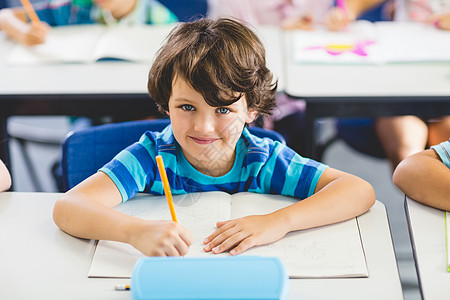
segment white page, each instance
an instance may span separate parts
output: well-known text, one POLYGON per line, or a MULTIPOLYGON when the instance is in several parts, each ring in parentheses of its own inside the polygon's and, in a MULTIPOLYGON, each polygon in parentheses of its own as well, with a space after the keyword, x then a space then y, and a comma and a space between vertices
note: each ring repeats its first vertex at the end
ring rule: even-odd
POLYGON ((97 60, 103 58, 114 58, 138 62, 146 62, 151 63, 160 47, 161 47, 165 38, 174 26, 173 24, 169 25, 140 25, 128 26, 121 24, 113 26, 108 26, 107 30, 102 36, 97 45, 92 57, 93 60, 97 60))
MULTIPOLYGON (((284 264, 288 274, 292 278, 337 277, 368 277, 368 272, 357 220, 353 218, 344 222, 315 228, 288 233, 285 237, 275 243, 256 247, 244 252, 244 255, 278 256, 284 264)), ((252 214, 266 214, 297 202, 297 200, 277 195, 264 195, 252 193, 241 193, 233 196, 232 203, 232 218, 237 218, 252 214)))
POLYGON ((7 59, 6 63, 10 65, 31 65, 44 64, 67 63, 78 63, 90 61, 97 42, 104 30, 104 26, 88 25, 78 25, 76 26, 66 26, 54 27, 50 29, 46 42, 43 44, 29 47, 17 44, 12 48, 7 59))
POLYGON ((440 30, 429 24, 414 22, 376 22, 379 39, 380 51, 385 62, 422 62, 445 61, 450 61, 450 32, 445 30, 440 30))
POLYGON ((358 21, 349 25, 345 31, 337 32, 331 32, 324 28, 320 28, 313 31, 298 30, 292 33, 293 58, 294 62, 309 63, 357 63, 379 63, 381 59, 377 47, 378 47, 376 26, 372 23, 365 21, 358 21))
MULTIPOLYGON (((203 252, 203 239, 216 230, 216 224, 217 220, 227 220, 230 216, 230 198, 228 194, 217 192, 209 192, 207 193, 195 193, 183 195, 177 195, 173 197, 175 209, 177 216, 178 222, 191 231, 193 241, 188 256, 195 256, 214 255, 203 252)), ((98 242, 91 265, 89 272, 89 277, 118 277, 127 278, 131 277, 132 272, 134 265, 139 258, 145 256, 131 245, 117 242, 103 240, 98 242)), ((167 201, 164 196, 157 196, 139 195, 136 198, 129 200, 124 204, 117 207, 118 211, 144 219, 163 220, 171 219, 170 213, 167 201)))
POLYGON ((357 21, 349 26, 344 32, 330 32, 323 28, 313 31, 297 31, 292 35, 293 55, 293 60, 300 63, 365 64, 399 63, 412 62, 429 62, 450 61, 450 32, 438 29, 429 24, 414 22, 380 22, 372 23, 365 21, 357 21), (349 46, 334 51, 332 45, 349 46))

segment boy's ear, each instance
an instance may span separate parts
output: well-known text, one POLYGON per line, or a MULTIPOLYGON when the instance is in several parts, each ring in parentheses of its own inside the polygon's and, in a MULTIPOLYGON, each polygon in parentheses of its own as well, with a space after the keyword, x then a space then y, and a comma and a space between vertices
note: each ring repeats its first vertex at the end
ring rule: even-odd
POLYGON ((170 115, 169 110, 166 110, 165 112, 169 117, 170 115))
POLYGON ((256 118, 258 114, 258 111, 253 108, 250 108, 248 111, 247 117, 246 119, 246 123, 249 124, 253 122, 256 118))

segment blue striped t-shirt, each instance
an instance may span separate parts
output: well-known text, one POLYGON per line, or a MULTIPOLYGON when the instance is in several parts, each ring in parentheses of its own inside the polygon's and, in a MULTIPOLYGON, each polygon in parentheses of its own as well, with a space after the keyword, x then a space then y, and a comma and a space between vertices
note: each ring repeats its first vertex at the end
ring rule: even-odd
POLYGON ((449 168, 450 168, 450 141, 446 141, 431 147, 431 149, 434 149, 437 153, 444 164, 449 168))
POLYGON ((181 194, 206 191, 223 191, 231 194, 245 191, 266 194, 278 194, 305 199, 314 193, 319 178, 327 166, 308 158, 304 158, 288 147, 280 143, 267 138, 262 139, 252 135, 245 127, 236 147, 236 153, 234 165, 227 174, 217 177, 208 176, 198 171, 187 161, 173 135, 170 124, 161 132, 154 132, 148 131, 135 143, 123 150, 110 162, 100 169, 110 177, 118 188, 124 201, 134 197, 139 191, 159 195, 164 195, 163 186, 157 169, 155 155, 161 155, 164 161, 170 186, 173 194, 181 194))

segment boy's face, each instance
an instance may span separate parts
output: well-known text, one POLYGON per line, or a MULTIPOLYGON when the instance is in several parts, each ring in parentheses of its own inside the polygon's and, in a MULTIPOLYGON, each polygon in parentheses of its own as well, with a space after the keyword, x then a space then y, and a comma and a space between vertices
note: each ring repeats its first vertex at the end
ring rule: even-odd
POLYGON ((201 94, 196 91, 181 78, 175 76, 172 86, 172 92, 168 104, 173 133, 183 152, 188 161, 198 170, 206 174, 223 174, 229 170, 234 162, 236 144, 240 137, 245 123, 251 123, 255 118, 257 114, 255 110, 247 108, 247 104, 245 96, 228 106, 218 107, 213 107, 207 104, 201 94), (217 168, 225 168, 224 172, 218 172, 217 168))

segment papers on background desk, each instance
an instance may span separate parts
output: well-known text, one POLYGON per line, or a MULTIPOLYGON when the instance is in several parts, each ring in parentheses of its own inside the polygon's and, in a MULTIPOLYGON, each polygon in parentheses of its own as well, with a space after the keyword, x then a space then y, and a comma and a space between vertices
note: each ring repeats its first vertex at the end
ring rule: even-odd
MULTIPOLYGON (((278 256, 284 264, 290 278, 321 278, 344 277, 368 277, 368 273, 357 220, 355 217, 347 221, 327 226, 294 232, 290 233, 276 243, 252 248, 241 255, 278 256)), ((215 221, 245 216, 251 214, 264 214, 294 203, 295 199, 279 196, 248 193, 240 193, 232 195, 221 192, 194 193, 195 199, 191 194, 174 196, 178 220, 192 232, 193 242, 187 257, 209 257, 215 254, 204 253, 202 240, 215 230, 215 221)), ((135 262, 144 255, 130 245, 111 241, 99 241, 96 248, 89 273, 89 277, 107 277, 130 278, 135 262)), ((141 196, 136 199, 130 200, 118 207, 118 211, 146 219, 168 219, 170 216, 165 197, 141 196)), ((229 256, 225 253, 219 256, 229 256)))
POLYGON ((292 34, 293 56, 294 62, 307 63, 353 63, 358 64, 365 63, 370 64, 416 62, 450 61, 450 32, 437 29, 428 24, 407 22, 382 22, 372 23, 365 21, 358 21, 350 25, 344 32, 330 32, 324 29, 313 31, 296 31, 292 34))
POLYGON ((45 44, 28 47, 17 44, 13 47, 7 59, 6 63, 10 65, 29 65, 44 64, 67 63, 91 63, 101 59, 115 59, 139 62, 147 62, 151 63, 155 54, 162 44, 164 39, 172 27, 172 25, 163 26, 155 25, 126 26, 118 24, 110 26, 94 25, 83 25, 54 27, 50 31, 45 44))

